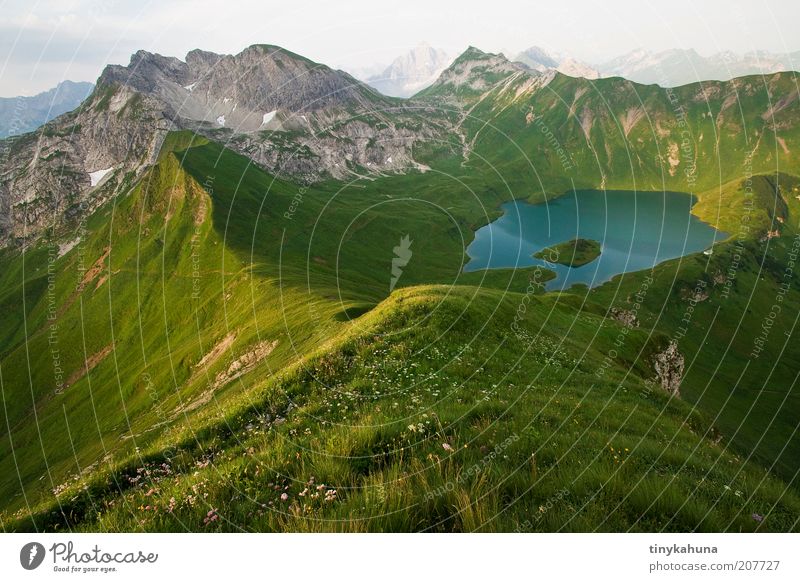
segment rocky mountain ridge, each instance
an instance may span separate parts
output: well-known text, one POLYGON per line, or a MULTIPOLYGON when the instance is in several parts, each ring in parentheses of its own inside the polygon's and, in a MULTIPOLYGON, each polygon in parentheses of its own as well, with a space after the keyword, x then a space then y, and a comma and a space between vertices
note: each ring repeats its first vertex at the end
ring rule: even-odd
POLYGON ((141 51, 134 54, 128 66, 110 65, 103 71, 91 96, 76 110, 54 120, 32 133, 0 142, 0 245, 23 244, 40 236, 52 226, 92 211, 135 179, 144 166, 152 162, 167 131, 187 128, 226 144, 230 148, 245 154, 274 174, 302 182, 418 167, 412 156, 412 144, 440 132, 434 123, 421 121, 419 109, 380 94, 348 75, 276 47, 256 44, 235 55, 220 55, 198 50, 192 51, 182 60, 141 51))

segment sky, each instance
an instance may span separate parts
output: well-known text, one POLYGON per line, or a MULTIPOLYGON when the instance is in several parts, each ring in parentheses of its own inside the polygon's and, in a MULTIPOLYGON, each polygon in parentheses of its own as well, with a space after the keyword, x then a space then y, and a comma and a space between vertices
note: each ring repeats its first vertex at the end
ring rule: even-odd
POLYGON ((403 0, 397 3, 374 0, 308 2, 303 0, 246 2, 239 0, 0 0, 0 96, 32 95, 52 87, 62 80, 94 81, 106 64, 128 64, 131 54, 140 49, 181 58, 194 47, 221 53, 235 53, 254 43, 276 44, 317 61, 353 72, 389 62, 422 42, 456 55, 470 44, 486 51, 514 54, 533 45, 568 54, 593 65, 638 48, 658 51, 673 48, 695 48, 702 56, 725 50, 741 53, 756 50, 787 52, 800 50, 800 37, 795 30, 800 18, 800 3, 796 0, 668 0, 605 0, 549 0, 545 2, 509 0, 403 0))

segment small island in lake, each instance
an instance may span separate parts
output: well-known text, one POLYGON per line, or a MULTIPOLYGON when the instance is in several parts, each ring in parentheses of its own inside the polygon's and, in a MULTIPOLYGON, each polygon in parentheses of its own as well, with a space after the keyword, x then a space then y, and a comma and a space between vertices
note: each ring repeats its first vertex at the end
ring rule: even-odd
POLYGON ((570 267, 579 267, 587 264, 593 261, 599 257, 601 253, 601 246, 599 242, 589 239, 576 238, 572 240, 563 242, 543 249, 533 254, 534 257, 543 260, 564 265, 570 267))

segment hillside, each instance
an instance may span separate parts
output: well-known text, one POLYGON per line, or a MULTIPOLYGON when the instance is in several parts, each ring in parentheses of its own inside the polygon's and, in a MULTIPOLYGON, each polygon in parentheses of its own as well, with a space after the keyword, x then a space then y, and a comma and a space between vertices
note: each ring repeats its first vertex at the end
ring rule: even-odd
POLYGON ((473 171, 488 171, 502 175, 510 187, 537 201, 573 188, 668 190, 698 193, 749 174, 785 172, 794 173, 793 155, 800 142, 800 111, 797 106, 799 93, 792 73, 739 78, 728 82, 703 82, 672 89, 640 85, 618 78, 591 80, 569 77, 556 72, 529 74, 516 69, 502 57, 470 48, 436 83, 417 97, 456 110, 463 137, 460 144, 454 144, 473 171))
POLYGON ((787 75, 661 90, 614 78, 589 81, 551 72, 541 74, 470 47, 434 84, 406 102, 385 98, 338 72, 274 47, 258 46, 232 57, 194 51, 183 61, 137 52, 130 67, 110 67, 84 107, 10 143, 0 203, 5 246, 0 252, 0 382, 7 430, 0 437, 0 525, 13 531, 795 531, 800 508, 796 325, 800 306, 796 261, 800 219, 800 177, 792 156, 797 144, 797 92, 787 75), (513 199, 543 200, 579 187, 694 192, 693 213, 731 235, 712 249, 618 276, 602 286, 544 293, 552 272, 540 267, 463 272, 475 230, 500 216, 500 204, 513 199), (326 122, 337 127, 308 147, 315 172, 287 172, 267 160, 252 140, 301 142, 323 133, 326 122), (275 128, 253 133, 245 125, 261 107, 275 107, 275 128), (368 166, 395 146, 403 151, 403 166, 368 166), (244 118, 231 129, 225 97, 230 89, 244 118), (342 175, 326 171, 345 159, 350 147, 360 152, 342 175), (22 203, 9 196, 22 183, 35 192, 22 203), (303 116, 320 125, 302 131, 289 125, 303 116), (116 169, 96 181, 90 174, 114 162, 116 169), (687 130, 692 137, 689 160, 680 146, 687 130), (203 122, 224 114, 225 128, 203 122), (275 89, 283 78, 294 90, 275 89))

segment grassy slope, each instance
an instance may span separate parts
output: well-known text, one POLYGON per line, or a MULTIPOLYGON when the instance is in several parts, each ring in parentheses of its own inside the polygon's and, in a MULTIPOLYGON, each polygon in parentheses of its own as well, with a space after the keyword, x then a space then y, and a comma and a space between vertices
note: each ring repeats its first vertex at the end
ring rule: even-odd
MULTIPOLYGON (((709 428, 691 407, 658 391, 644 391, 640 379, 611 374, 600 382, 592 375, 603 353, 594 347, 608 342, 617 330, 600 325, 602 319, 562 306, 556 309, 554 298, 534 299, 523 337, 509 333, 519 296, 441 286, 406 289, 392 296, 343 337, 248 395, 248 406, 233 408, 208 431, 173 434, 171 460, 165 467, 157 456, 124 474, 125 494, 105 497, 102 483, 80 495, 73 505, 85 518, 77 524, 79 529, 102 530, 414 531, 575 530, 754 530, 758 525, 749 515, 754 512, 768 515, 761 529, 793 529, 800 499, 780 483, 703 436, 709 428), (91 500, 101 512, 85 511, 91 500)), ((634 331, 631 341, 646 342, 644 334, 634 331)))
POLYGON ((472 162, 482 159, 507 180, 512 191, 539 201, 546 195, 557 195, 571 188, 599 188, 703 192, 748 174, 794 172, 793 152, 800 151, 800 125, 797 118, 797 108, 781 98, 797 92, 796 80, 789 74, 747 77, 729 82, 696 83, 671 90, 637 84, 618 78, 594 80, 577 79, 558 74, 548 85, 531 93, 518 91, 525 79, 495 88, 471 106, 463 124, 476 155, 472 162))
MULTIPOLYGON (((335 192, 327 188, 308 192, 291 219, 283 218, 299 188, 276 180, 220 146, 199 139, 183 154, 191 139, 185 134, 172 135, 158 166, 131 192, 90 219, 82 243, 61 259, 48 246, 5 258, 0 309, 6 316, 0 348, 3 403, 9 431, 0 440, 4 470, 0 488, 10 510, 48 506, 53 502, 52 491, 92 473, 100 461, 126 464, 164 428, 187 421, 210 401, 210 407, 302 356, 389 293, 392 248, 404 233, 413 235, 418 260, 408 265, 397 285, 453 279, 524 289, 528 284, 526 272, 459 275, 463 252, 461 237, 472 231, 470 222, 451 223, 440 202, 446 197, 445 180, 432 192, 431 203, 397 202, 401 208, 414 207, 407 223, 398 222, 395 210, 374 213, 355 223, 337 260, 337 246, 353 207, 370 210, 378 187, 369 183, 351 185, 326 216, 322 211, 335 192), (211 391, 216 375, 248 351, 256 341, 278 341, 275 351, 247 377, 211 391), (203 371, 197 363, 232 334, 236 338, 225 354, 203 371), (394 233, 383 248, 374 244, 376 233, 394 233), (58 383, 75 380, 59 395, 58 383), (306 243, 312 230, 316 234, 310 249, 306 243), (49 344, 53 324, 56 344, 49 344), (96 364, 86 373, 86 360, 96 364), (313 230, 318 216, 326 218, 313 230)), ((407 192, 415 183, 413 177, 393 183, 394 192, 407 192)), ((469 217, 466 203, 455 213, 469 217)), ((475 221, 485 220, 476 209, 472 211, 475 221)))
MULTIPOLYGON (((681 396, 701 408, 720 430, 730 447, 772 469, 795 485, 800 459, 800 439, 796 412, 800 403, 796 363, 800 357, 797 339, 797 315, 800 311, 799 279, 796 269, 788 269, 797 258, 800 204, 796 198, 800 179, 781 174, 774 177, 755 177, 751 185, 737 180, 704 195, 692 211, 731 233, 731 239, 715 246, 712 256, 695 255, 663 264, 654 270, 651 287, 660 291, 646 293, 639 314, 642 329, 656 329, 676 339, 682 352, 691 354, 681 396), (763 352, 753 351, 765 326, 769 329, 763 352), (781 237, 762 241, 764 231, 780 229, 781 237), (746 212, 747 200, 754 200, 754 210, 746 212)), ((590 293, 590 301, 631 309, 648 273, 635 273, 620 277, 590 293)))
MULTIPOLYGON (((602 379, 594 375, 620 332, 620 324, 601 320, 619 282, 606 284, 581 311, 579 294, 539 299, 521 295, 534 271, 460 274, 465 236, 497 214, 496 205, 514 194, 501 177, 462 168, 450 175, 434 172, 342 185, 330 184, 298 194, 298 187, 275 180, 221 146, 174 135, 158 167, 134 191, 97 215, 84 243, 56 263, 54 303, 59 306, 59 343, 67 376, 113 341, 116 349, 60 396, 54 395, 52 359, 47 342, 47 252, 42 250, 7 259, 2 310, 15 315, 24 297, 24 321, 17 315, 2 344, 3 397, 14 441, 2 440, 4 527, 28 529, 26 504, 34 511, 36 527, 103 529, 200 529, 211 508, 220 512, 212 527, 270 529, 512 529, 529 521, 538 529, 749 529, 749 512, 772 513, 762 528, 791 529, 798 499, 785 486, 703 437, 712 427, 687 405, 642 387, 652 375, 651 355, 666 343, 669 331, 633 330, 619 359, 602 379), (212 390, 215 377, 259 341, 278 341, 274 351, 247 375, 212 390), (393 248, 405 234, 412 238, 412 256, 397 285, 447 284, 399 291, 387 301, 393 248), (276 485, 294 500, 311 476, 337 489, 338 501, 281 504, 276 485), (236 337, 229 351, 199 374, 197 363, 232 332, 236 337), (100 257, 110 242, 111 252, 92 281, 75 294, 82 271, 100 257), (564 488, 558 509, 541 516, 538 508, 564 488), (509 333, 521 305, 528 305, 521 322, 528 335, 509 333), (431 499, 424 494, 449 481, 459 487, 431 499), (51 489, 67 483, 56 514, 51 489), (381 302, 377 308, 350 325, 347 320, 381 302), (14 461, 26 490, 23 499, 14 461), (45 465, 50 475, 37 481, 45 465), (513 501, 513 511, 497 510, 513 501)), ((675 263, 658 269, 666 279, 675 263)), ((673 320, 682 304, 674 299, 673 320)), ((680 264, 698 265, 699 256, 680 264)))

